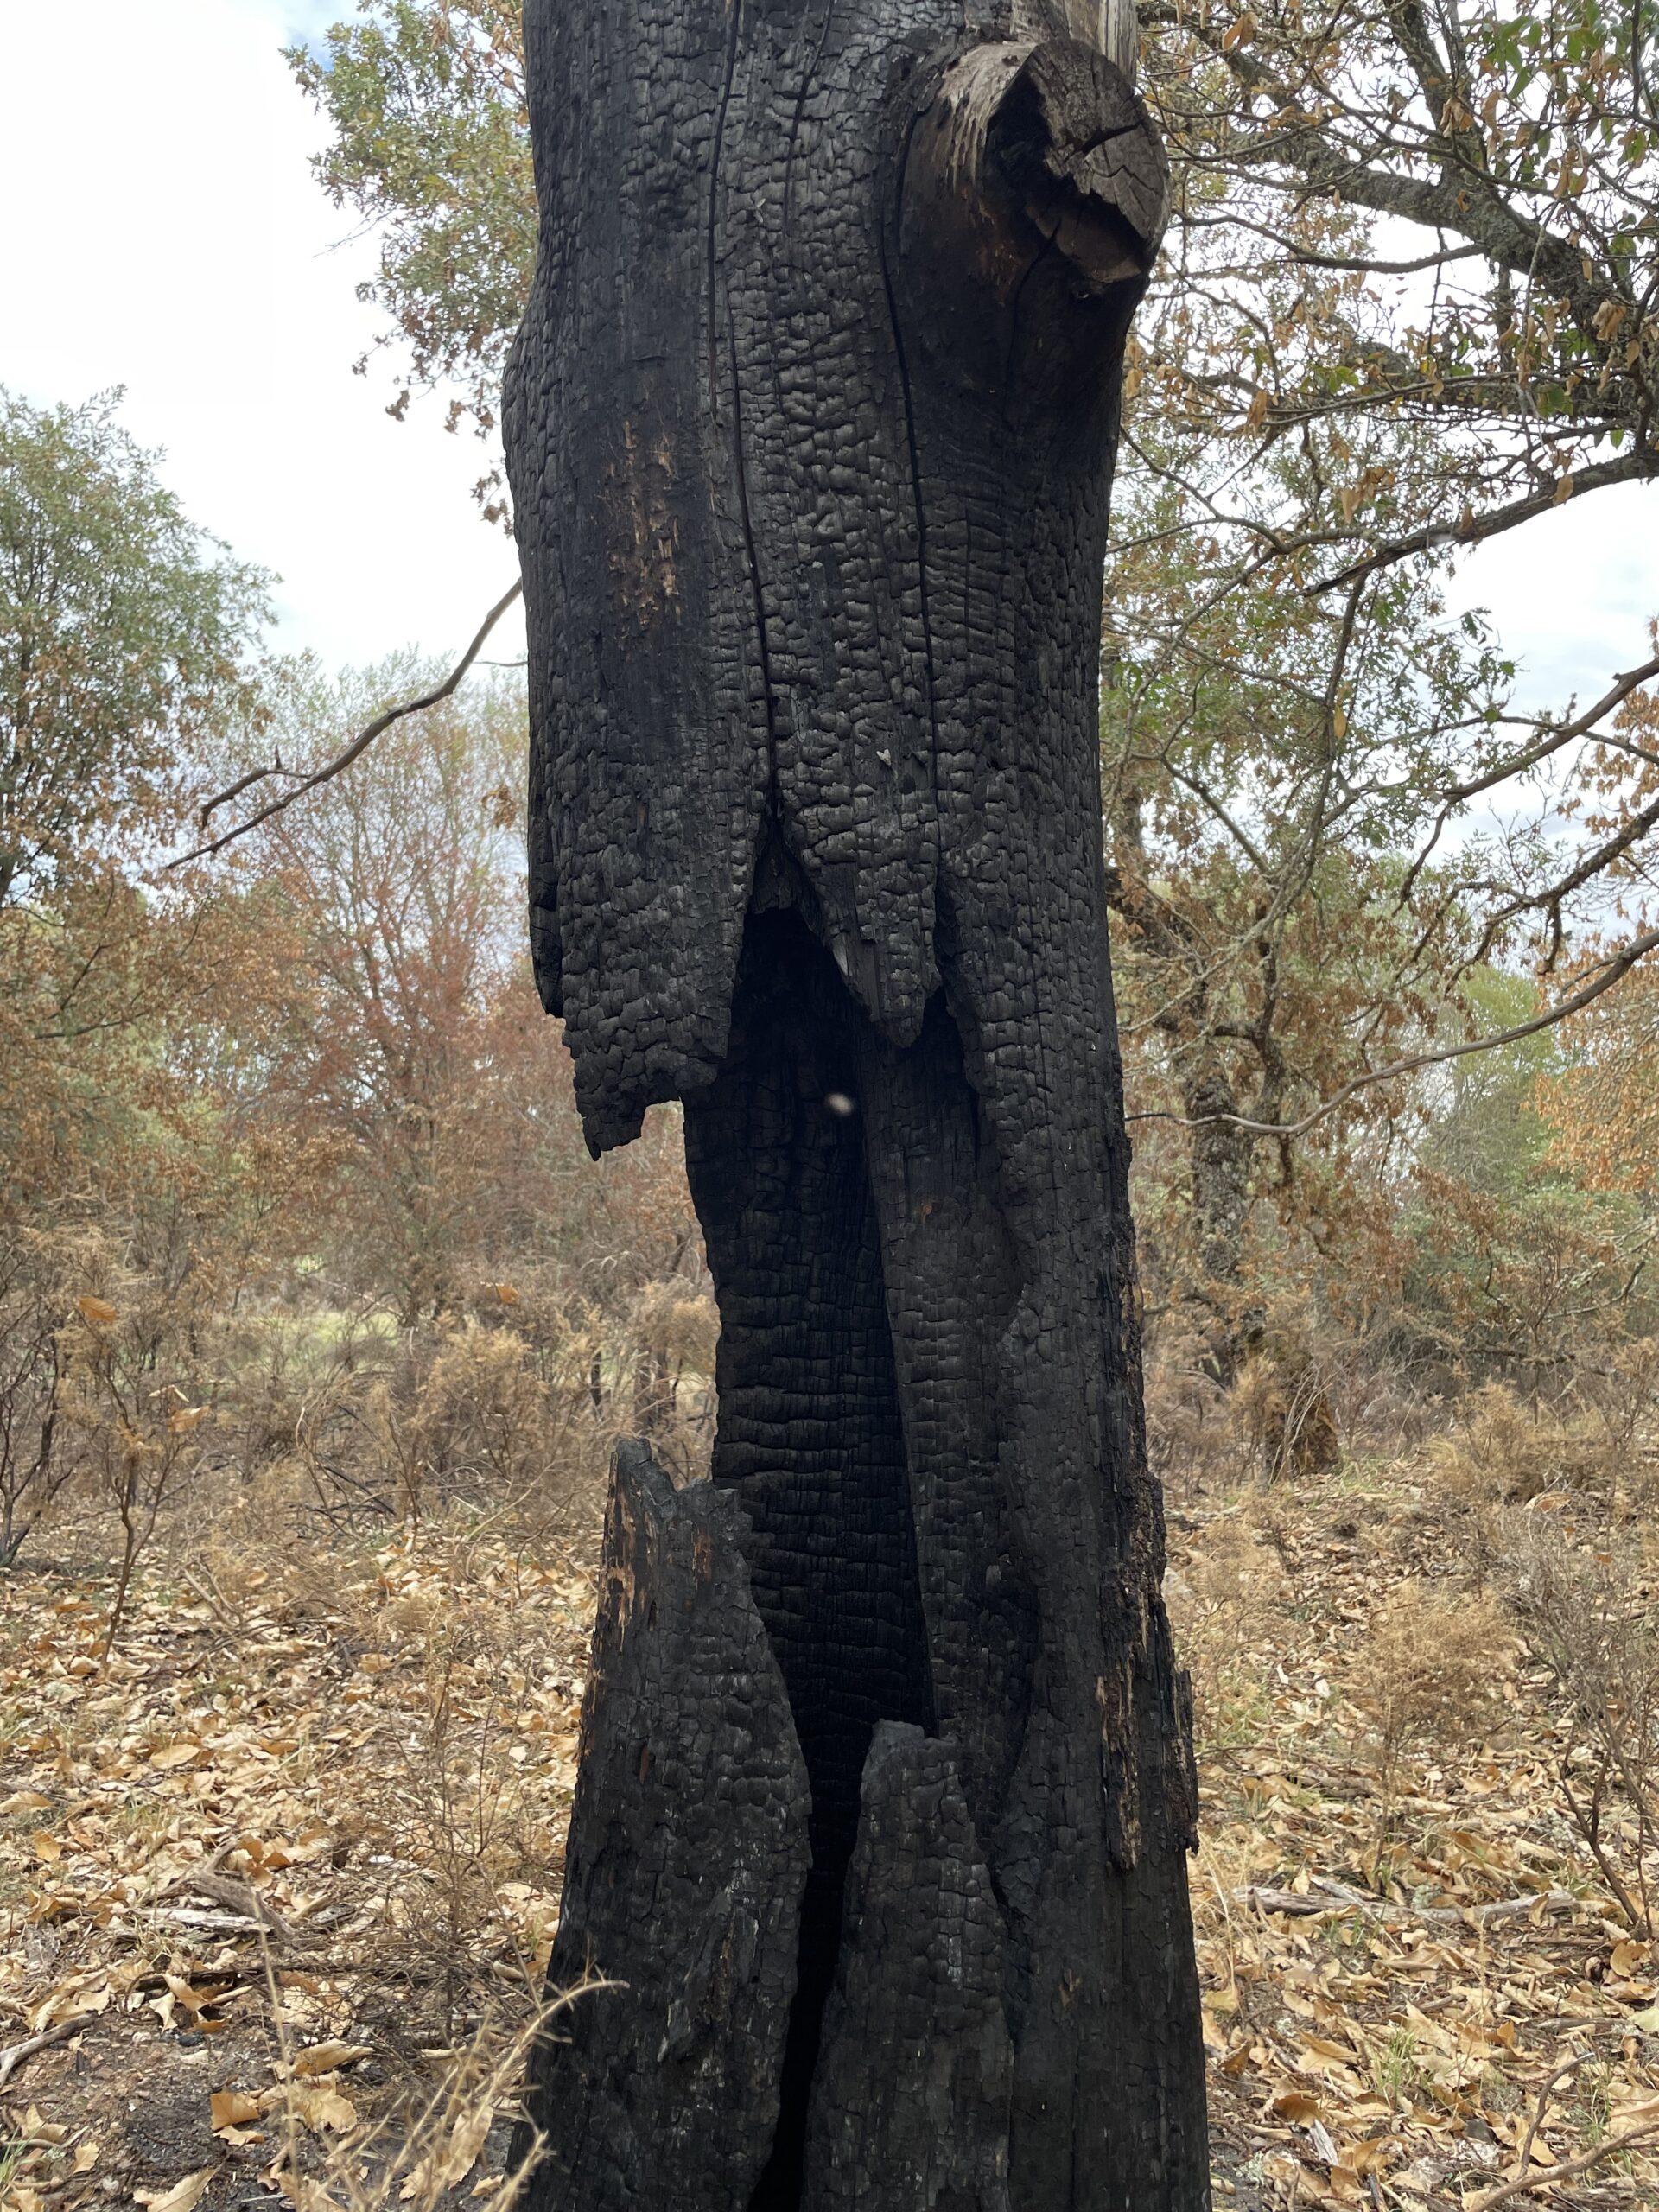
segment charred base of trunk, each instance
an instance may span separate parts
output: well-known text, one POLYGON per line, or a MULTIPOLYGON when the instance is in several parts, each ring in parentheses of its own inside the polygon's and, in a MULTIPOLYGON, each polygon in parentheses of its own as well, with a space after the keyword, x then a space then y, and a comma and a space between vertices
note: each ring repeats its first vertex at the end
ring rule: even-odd
POLYGON ((550 2151, 530 2200, 544 2212, 1108 2212, 1137 2175, 1136 2212, 1195 2212, 1203 2201, 1201 2101, 1178 2042, 1158 2055, 1145 2111, 1116 2109, 1141 2037, 1192 1996, 1181 1857, 1188 1829, 1182 1726, 1128 1638, 1148 1632, 1126 1611, 1068 1716, 1054 1675, 1114 1598, 1062 1538, 1034 1550, 1003 1395, 1032 1386, 1014 1318, 1026 1291, 999 1160, 968 1072, 968 1049, 941 992, 910 1046, 880 1039, 800 914, 786 903, 750 917, 721 1073, 686 1106, 687 1162, 721 1311, 713 1482, 676 1491, 639 1443, 619 1453, 552 1986, 606 1979, 554 2024, 531 2105, 550 2151))

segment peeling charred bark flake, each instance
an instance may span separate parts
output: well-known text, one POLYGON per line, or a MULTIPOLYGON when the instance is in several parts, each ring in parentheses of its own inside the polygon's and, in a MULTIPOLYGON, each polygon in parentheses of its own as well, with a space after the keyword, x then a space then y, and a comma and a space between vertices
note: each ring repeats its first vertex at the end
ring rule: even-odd
POLYGON ((1134 19, 1112 0, 529 0, 525 34, 542 223, 537 278, 510 372, 505 416, 531 643, 531 939, 545 1003, 563 1014, 590 1145, 626 1142, 652 1102, 684 1100, 688 1166, 721 1313, 713 1484, 676 1492, 639 1446, 619 1455, 553 1983, 606 1977, 554 2022, 531 2099, 550 2152, 530 2186, 536 2211, 1196 2212, 1209 2202, 1198 1997, 1184 1881, 1193 1811, 1189 1712, 1161 1605, 1161 1512, 1144 1459, 1125 1139, 1106 936, 1096 728, 1099 601, 1123 346, 1164 219, 1163 156, 1128 81, 1134 19))
POLYGON ((779 2069, 796 1977, 800 1896, 808 1867, 808 1785, 780 1675, 751 1599, 732 1499, 704 1486, 677 1494, 642 1443, 620 1451, 607 1524, 602 1592, 582 1722, 581 1767, 568 1845, 563 1911, 550 1969, 551 1987, 569 1990, 597 1975, 607 1984, 562 2011, 538 2054, 533 2096, 546 2149, 535 2185, 543 2202, 612 2212, 655 2202, 707 2212, 746 2203, 770 2152, 778 2123, 779 2069))

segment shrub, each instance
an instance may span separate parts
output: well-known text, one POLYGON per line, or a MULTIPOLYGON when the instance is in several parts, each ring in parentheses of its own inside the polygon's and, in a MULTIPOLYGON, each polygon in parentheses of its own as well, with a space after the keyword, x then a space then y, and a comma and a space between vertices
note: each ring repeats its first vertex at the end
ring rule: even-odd
POLYGON ((1249 1477, 1254 1447, 1233 1419, 1230 1395, 1210 1370, 1211 1351, 1200 1335, 1166 1327, 1160 1327, 1148 1342, 1145 1380, 1145 1408, 1149 1461, 1168 1493, 1194 1498, 1211 1490, 1235 1488, 1249 1477))
POLYGON ((1633 1547, 1596 1537, 1582 1544, 1555 1513, 1533 1510, 1510 1515, 1503 1534, 1501 1567, 1529 1656, 1543 1669, 1567 1731, 1558 1773, 1569 1817, 1631 1929, 1649 1939, 1656 1930, 1656 1908, 1648 1862, 1659 1847, 1659 1626, 1642 1559, 1633 1547))
POLYGON ((1285 1601, 1287 1582, 1280 1559, 1236 1518, 1230 1516, 1216 1522, 1166 1581, 1166 1594, 1180 1659, 1192 1677, 1196 1745, 1200 1751, 1213 1751, 1236 1738, 1242 1717, 1242 1693, 1249 1680, 1249 1652, 1258 1641, 1267 1642, 1272 1612, 1285 1601))
POLYGON ((442 1338, 419 1384, 412 1414, 413 1447, 436 1482, 446 1490, 472 1481, 495 1495, 513 1491, 540 1476, 555 1446, 555 1418, 549 1392, 531 1367, 523 1339, 505 1328, 486 1328, 471 1322, 442 1338))
POLYGON ((1502 1712, 1502 1685, 1513 1642, 1497 1600, 1488 1592, 1441 1597, 1407 1584, 1375 1615, 1351 1680, 1355 1699, 1370 1725, 1380 1791, 1386 1804, 1394 1798, 1406 1754, 1429 1744, 1451 1749, 1479 1739, 1502 1712))
POLYGON ((1233 1418, 1249 1443, 1261 1478, 1270 1484, 1284 1478, 1307 1480, 1334 1471, 1341 1464, 1341 1446, 1332 1401, 1336 1373, 1319 1346, 1316 1322, 1306 1299, 1284 1299, 1274 1303, 1254 1353, 1243 1367, 1233 1393, 1233 1418))
POLYGON ((1461 1421, 1451 1434, 1435 1440, 1430 1448, 1431 1465, 1446 1491, 1466 1503, 1484 1504, 1523 1503, 1554 1489, 1599 1489, 1611 1483, 1620 1454, 1618 1438, 1605 1422, 1580 1415, 1566 1419, 1557 1409, 1526 1406, 1507 1385, 1493 1381, 1477 1389, 1461 1421))

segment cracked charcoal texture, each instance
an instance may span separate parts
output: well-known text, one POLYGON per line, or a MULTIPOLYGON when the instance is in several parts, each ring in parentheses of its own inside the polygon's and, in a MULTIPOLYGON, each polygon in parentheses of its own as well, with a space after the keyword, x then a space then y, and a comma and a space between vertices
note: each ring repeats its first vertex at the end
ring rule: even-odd
MULTIPOLYGON (((1012 2051, 1006 2167, 1011 2212, 1191 2212, 1208 2201, 1200 2044, 1184 1862, 1195 1815, 1188 1718, 1160 1597, 1163 1529, 1145 1463, 1123 1121, 1105 924, 1095 725, 1100 591, 1123 343, 1162 221, 1162 156, 1122 74, 1123 16, 1090 0, 531 0, 525 23, 543 238, 532 301, 510 372, 505 419, 531 637, 531 932, 545 1001, 563 1013, 590 1143, 626 1141, 652 1101, 684 1098, 688 1165, 721 1313, 714 1487, 741 1505, 754 1606, 777 1659, 810 1788, 810 1872, 798 1884, 798 1944, 767 2150, 734 2212, 786 2212, 841 2185, 835 2129, 808 2140, 831 1993, 863 1936, 843 1910, 867 1756, 884 1721, 944 1739, 1000 1925, 999 1998, 1012 2051)), ((682 2202, 678 2124, 664 2101, 627 2122, 640 2207, 682 2202)), ((728 2094, 702 2120, 748 2158, 753 2131, 728 2094)), ((582 2212, 611 2198, 543 2178, 536 2200, 582 2212)), ((591 2098, 582 2060, 563 2059, 559 2097, 591 2098)))
MULTIPOLYGON (((779 1669, 750 1594, 734 1500, 704 1484, 677 1493, 642 1443, 620 1448, 607 1522, 600 1611, 582 1715, 581 1761, 549 1986, 566 1991, 595 1973, 626 1986, 581 1997, 557 2015, 534 2066, 529 2107, 546 2141, 535 2186, 541 2201, 607 2212, 670 2202, 691 2212, 722 2212, 747 2202, 775 2139, 782 2053, 796 1977, 800 1898, 807 1871, 809 1788, 779 1669)), ((523 2130, 514 2157, 528 2155, 531 2138, 523 2130)))
POLYGON ((863 1775, 859 1834, 848 1878, 845 1936, 828 2006, 808 2125, 804 2212, 1007 2212, 1007 2117, 1013 2056, 1002 2002, 1004 1929, 947 1743, 912 1727, 885 1721, 876 1730, 863 1775))

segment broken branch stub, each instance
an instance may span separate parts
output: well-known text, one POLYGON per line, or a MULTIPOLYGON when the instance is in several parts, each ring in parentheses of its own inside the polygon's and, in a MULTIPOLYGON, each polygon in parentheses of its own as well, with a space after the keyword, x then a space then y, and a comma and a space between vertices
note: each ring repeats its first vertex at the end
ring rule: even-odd
POLYGON ((916 114, 904 156, 899 234, 906 278, 906 321, 940 368, 1023 408, 1084 397, 1077 388, 1116 379, 1122 336, 1150 273, 1168 214, 1168 170, 1160 144, 1123 73, 1101 54, 1071 38, 975 46, 948 69, 916 114))

